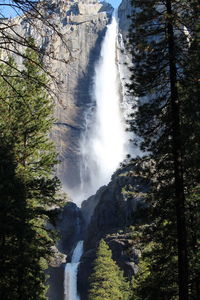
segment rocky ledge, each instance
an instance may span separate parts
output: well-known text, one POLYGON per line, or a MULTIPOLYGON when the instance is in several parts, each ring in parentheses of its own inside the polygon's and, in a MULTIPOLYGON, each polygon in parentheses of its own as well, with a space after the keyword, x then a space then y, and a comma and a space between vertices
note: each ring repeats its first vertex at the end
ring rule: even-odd
POLYGON ((144 179, 136 175, 133 164, 120 169, 113 175, 110 183, 99 190, 96 195, 92 196, 82 204, 82 211, 84 219, 88 222, 84 246, 84 253, 81 260, 78 276, 78 285, 81 295, 81 300, 87 300, 87 292, 89 284, 88 279, 91 273, 92 264, 95 257, 96 249, 101 239, 104 238, 112 250, 113 254, 113 258, 124 271, 126 276, 130 278, 137 271, 137 264, 138 252, 132 244, 131 235, 129 231, 129 227, 140 222, 142 215, 138 214, 137 212, 145 209, 146 205, 144 200, 146 191, 148 190, 148 182, 144 179), (94 208, 94 202, 96 205, 94 208))

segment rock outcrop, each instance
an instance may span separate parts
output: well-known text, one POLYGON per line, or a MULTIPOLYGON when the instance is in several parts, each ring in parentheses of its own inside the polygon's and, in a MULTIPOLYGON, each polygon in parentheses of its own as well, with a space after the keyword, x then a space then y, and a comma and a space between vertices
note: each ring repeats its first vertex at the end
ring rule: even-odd
POLYGON ((84 246, 84 253, 81 260, 80 268, 78 278, 78 284, 81 294, 81 300, 87 300, 88 279, 91 273, 91 268, 95 255, 96 249, 100 240, 105 238, 113 252, 113 257, 124 271, 127 276, 131 277, 137 268, 137 252, 132 246, 132 253, 126 253, 127 249, 131 247, 131 238, 123 230, 128 228, 129 226, 140 222, 140 217, 137 213, 138 210, 145 208, 144 196, 148 188, 148 182, 136 175, 133 166, 129 165, 120 169, 113 175, 110 183, 106 186, 101 188, 93 197, 97 202, 95 209, 91 197, 82 204, 82 210, 85 220, 89 221, 89 218, 91 216, 87 229, 84 246), (89 216, 87 214, 89 211, 89 216))
POLYGON ((80 239, 82 239, 84 228, 84 223, 80 209, 74 203, 70 202, 68 202, 62 211, 59 215, 56 224, 56 228, 58 229, 60 237, 58 244, 58 250, 65 254, 70 254, 71 249, 73 248, 80 239))
MULTIPOLYGON (((138 209, 138 206, 142 205, 142 200, 147 190, 147 185, 148 184, 144 185, 144 180, 135 175, 132 165, 119 170, 113 175, 110 183, 105 187, 101 189, 97 192, 97 196, 99 201, 94 210, 91 220, 87 229, 87 236, 85 242, 85 250, 92 248, 96 246, 101 238, 107 234, 133 224, 136 216, 135 213, 138 209)), ((90 210, 90 201, 88 201, 88 206, 87 211, 85 202, 85 212, 90 210)))
MULTIPOLYGON (((118 66, 121 84, 122 89, 121 92, 123 100, 122 105, 123 103, 124 107, 125 117, 127 121, 130 117, 130 113, 132 110, 133 103, 133 99, 131 95, 130 97, 129 90, 127 84, 130 83, 130 79, 131 75, 130 68, 132 65, 132 60, 131 55, 128 48, 128 35, 129 29, 131 22, 129 18, 128 17, 131 13, 132 10, 131 5, 131 0, 123 0, 120 5, 118 9, 118 14, 119 32, 118 36, 117 55, 118 66)), ((131 148, 129 152, 131 155, 132 153, 131 148)))
POLYGON ((131 20, 127 17, 130 16, 132 11, 131 0, 122 0, 121 4, 120 4, 118 9, 119 25, 120 30, 123 35, 124 39, 126 39, 131 22, 131 20))

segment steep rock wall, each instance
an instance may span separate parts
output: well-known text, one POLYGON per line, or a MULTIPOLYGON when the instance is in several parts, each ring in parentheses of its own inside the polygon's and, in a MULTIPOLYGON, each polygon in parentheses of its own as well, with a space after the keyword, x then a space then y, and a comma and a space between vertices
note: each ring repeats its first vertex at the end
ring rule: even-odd
POLYGON ((94 259, 97 246, 102 238, 106 239, 113 253, 113 257, 117 262, 120 267, 124 270, 126 275, 131 277, 134 274, 137 262, 137 256, 134 248, 131 255, 126 255, 126 250, 131 243, 130 241, 129 234, 121 234, 120 232, 127 229, 130 225, 134 225, 141 221, 141 216, 136 212, 145 210, 145 205, 144 198, 148 188, 148 182, 135 174, 134 165, 131 164, 118 170, 112 177, 111 181, 108 185, 103 187, 92 197, 91 197, 82 204, 82 212, 85 219, 87 222, 88 212, 92 215, 85 234, 84 253, 81 261, 78 279, 78 284, 81 294, 81 300, 87 300, 88 279, 91 273, 91 267, 94 259), (95 208, 93 206, 94 199, 98 201, 95 208), (91 213, 91 209, 93 210, 93 214, 91 213))
MULTIPOLYGON (((59 100, 56 105, 55 114, 57 121, 54 127, 52 136, 56 143, 61 163, 57 170, 59 178, 62 180, 63 185, 72 188, 79 183, 79 155, 80 157, 79 145, 81 133, 84 128, 84 113, 91 101, 91 97, 90 92, 94 70, 94 62, 99 58, 100 45, 105 32, 106 26, 110 20, 112 9, 109 5, 107 6, 97 3, 87 3, 90 1, 80 1, 82 3, 76 2, 71 6, 62 22, 68 39, 67 43, 72 56, 67 64, 55 64, 53 72, 57 72, 61 83, 59 89, 59 100)), ((64 48, 62 44, 57 46, 58 56, 62 56, 64 48)), ((54 47, 56 48, 55 42, 54 47)))
MULTIPOLYGON (((15 31, 21 36, 27 37, 32 36, 44 55, 43 58, 47 70, 52 77, 52 89, 55 101, 55 124, 51 135, 56 144, 57 149, 61 163, 57 166, 57 173, 64 186, 74 187, 79 182, 79 168, 78 164, 80 155, 79 144, 81 133, 84 128, 84 113, 92 99, 90 93, 93 77, 94 69, 94 65, 99 56, 101 42, 104 36, 107 24, 109 23, 113 10, 112 6, 106 2, 100 3, 96 0, 72 0, 68 1, 60 0, 46 0, 40 2, 38 9, 45 18, 45 22, 34 18, 31 26, 31 21, 27 16, 17 17, 10 21, 15 27, 15 31)), ((17 64, 21 65, 22 61, 22 57, 16 56, 17 64)), ((22 53, 24 46, 20 46, 22 53)))
POLYGON ((128 32, 129 28, 129 27, 131 23, 130 19, 127 17, 130 16, 132 11, 131 0, 122 0, 121 4, 120 4, 118 9, 119 25, 120 30, 123 35, 123 36, 125 40, 128 32))
MULTIPOLYGON (((21 36, 27 37, 32 36, 41 50, 46 68, 49 74, 53 76, 52 85, 55 102, 55 122, 51 137, 55 142, 61 163, 57 167, 57 173, 63 184, 71 189, 78 186, 80 178, 79 168, 80 148, 80 140, 81 134, 84 129, 84 113, 91 102, 91 89, 93 78, 95 63, 99 57, 101 47, 101 43, 105 33, 106 27, 110 20, 113 9, 109 3, 92 0, 72 0, 68 1, 64 0, 45 0, 40 2, 38 9, 45 18, 45 23, 38 18, 32 22, 28 16, 17 17, 11 20, 12 25, 15 24, 15 31, 21 36)), ((127 54, 120 50, 124 48, 123 41, 126 37, 130 21, 126 18, 130 11, 130 0, 123 0, 118 10, 120 34, 119 39, 117 57, 121 70, 121 80, 124 80, 127 69, 124 64, 129 62, 127 54)), ((22 57, 16 56, 17 63, 21 65, 22 61, 22 57)), ((126 91, 122 90, 122 94, 125 95, 126 91)), ((23 46, 20 46, 22 51, 23 46)))

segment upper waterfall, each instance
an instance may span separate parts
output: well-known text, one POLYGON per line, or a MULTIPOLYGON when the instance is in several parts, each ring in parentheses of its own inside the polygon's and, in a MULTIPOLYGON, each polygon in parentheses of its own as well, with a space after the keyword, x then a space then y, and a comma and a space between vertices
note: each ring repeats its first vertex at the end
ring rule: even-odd
POLYGON ((126 149, 127 136, 125 132, 125 123, 121 106, 121 92, 120 94, 121 85, 119 76, 119 72, 116 60, 116 49, 118 30, 118 25, 115 15, 113 15, 111 23, 107 27, 107 31, 102 46, 100 56, 95 68, 94 80, 92 90, 92 95, 93 101, 90 107, 86 113, 85 122, 85 130, 81 140, 81 152, 82 156, 81 167, 81 186, 77 196, 77 191, 76 189, 75 201, 80 202, 96 192, 98 188, 108 183, 113 173, 119 166, 125 157, 126 153, 126 149))

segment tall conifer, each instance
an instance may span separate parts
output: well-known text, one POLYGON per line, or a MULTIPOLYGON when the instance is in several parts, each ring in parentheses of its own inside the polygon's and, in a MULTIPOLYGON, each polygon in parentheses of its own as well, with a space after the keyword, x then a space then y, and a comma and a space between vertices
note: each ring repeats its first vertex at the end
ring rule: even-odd
POLYGON ((129 284, 123 276, 122 272, 117 265, 112 259, 112 253, 105 241, 101 239, 99 246, 97 250, 96 259, 94 263, 93 271, 90 279, 89 300, 102 300, 100 299, 108 300, 118 300, 122 299, 124 300, 129 299, 130 295, 130 289, 129 284))
MULTIPOLYGON (((132 25, 130 33, 130 46, 133 57, 132 80, 130 87, 132 94, 139 98, 139 105, 134 114, 131 122, 132 128, 140 137, 140 147, 146 154, 140 159, 143 163, 145 174, 152 179, 152 185, 149 196, 152 206, 152 212, 154 219, 152 229, 153 251, 151 270, 151 279, 156 275, 156 265, 165 272, 174 266, 174 287, 179 284, 179 296, 181 300, 189 298, 188 248, 188 238, 187 234, 189 230, 187 222, 188 213, 186 200, 197 182, 189 180, 194 176, 191 168, 192 162, 191 157, 195 158, 198 152, 197 148, 191 149, 187 140, 190 130, 186 133, 184 129, 186 119, 192 118, 192 110, 186 113, 186 107, 192 102, 185 102, 182 90, 186 95, 190 88, 185 84, 184 90, 185 74, 190 58, 191 43, 195 41, 194 34, 195 28, 194 23, 189 21, 194 20, 194 7, 198 8, 198 1, 173 1, 169 0, 163 1, 152 0, 152 1, 136 0, 132 2, 133 6, 132 25), (175 264, 177 255, 178 260, 175 264)), ((198 145, 198 125, 193 127, 193 135, 198 145)), ((162 291, 159 297, 169 299, 173 296, 162 291)), ((197 108, 197 95, 189 93, 197 108)), ((152 282, 152 295, 145 299, 154 299, 153 286, 156 281, 152 282)), ((187 71, 188 79, 192 78, 192 74, 187 71)), ((198 170, 195 177, 199 179, 198 170)), ((176 289, 174 289, 174 297, 176 297, 176 289)), ((170 291, 169 281, 167 286, 170 291)), ((193 54, 197 57, 195 50, 193 54)))
POLYGON ((49 211, 53 205, 60 206, 60 201, 57 196, 57 192, 59 188, 59 182, 54 173, 54 167, 56 163, 56 154, 52 143, 49 139, 49 134, 53 123, 52 110, 52 101, 49 97, 46 88, 47 81, 45 75, 41 73, 40 60, 37 52, 33 50, 27 49, 26 54, 28 59, 24 61, 23 77, 19 76, 19 73, 15 67, 14 61, 10 59, 9 64, 1 66, 2 76, 5 71, 7 78, 1 77, 1 85, 0 96, 2 100, 0 108, 1 150, 0 164, 1 168, 0 176, 1 186, 0 190, 1 196, 0 200, 1 210, 1 231, 2 235, 0 251, 2 259, 1 266, 3 272, 0 279, 1 298, 6 300, 9 299, 34 299, 46 299, 46 295, 45 276, 44 271, 51 256, 51 248, 54 244, 54 234, 45 226, 48 221, 49 211))

